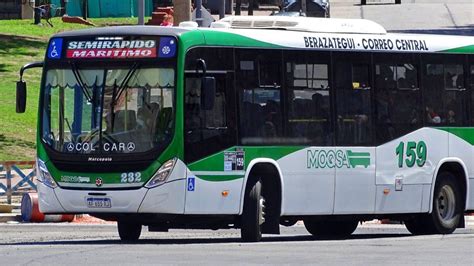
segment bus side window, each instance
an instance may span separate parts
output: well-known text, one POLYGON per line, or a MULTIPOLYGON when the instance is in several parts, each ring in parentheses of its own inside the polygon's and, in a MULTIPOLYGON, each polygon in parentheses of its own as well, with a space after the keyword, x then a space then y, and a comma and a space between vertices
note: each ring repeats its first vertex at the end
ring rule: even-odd
POLYGON ((236 51, 236 88, 238 92, 240 121, 239 133, 242 144, 269 144, 281 143, 281 139, 283 131, 281 97, 281 52, 262 50, 245 49, 236 51))
POLYGON ((186 60, 185 94, 184 99, 184 122, 185 162, 193 162, 215 153, 236 145, 235 110, 235 96, 232 84, 234 79, 233 64, 233 49, 229 48, 195 48, 188 52, 186 60), (214 104, 212 110, 204 110, 201 106, 201 81, 202 75, 196 73, 196 67, 195 63, 197 58, 205 60, 207 67, 207 71, 206 76, 214 77, 216 81, 216 92, 214 96, 214 104), (219 63, 221 58, 227 58, 226 62, 219 63))
POLYGON ((337 145, 372 145, 372 113, 371 98, 372 88, 370 80, 370 56, 361 54, 353 55, 345 53, 338 53, 334 55, 335 68, 334 66, 335 76, 336 98, 337 136, 337 145))
POLYGON ((287 94, 287 128, 286 137, 296 144, 308 144, 322 146, 327 146, 333 144, 333 134, 331 134, 330 107, 330 96, 331 90, 329 80, 329 54, 324 52, 304 51, 289 51, 284 53, 284 59, 287 94))
POLYGON ((374 105, 375 111, 375 136, 377 145, 387 142, 421 127, 423 119, 423 111, 421 107, 421 94, 419 89, 417 56, 410 54, 401 54, 397 55, 389 54, 374 54, 375 72, 375 101, 374 105))
POLYGON ((470 119, 471 121, 470 126, 474 125, 474 58, 472 55, 470 58, 471 61, 470 66, 470 82, 469 80, 470 85, 471 103, 470 119))
POLYGON ((458 63, 464 60, 463 56, 451 55, 449 56, 445 55, 441 56, 437 55, 428 55, 423 57, 424 64, 423 89, 425 108, 425 121, 427 125, 436 126, 442 125, 455 126, 462 126, 467 124, 468 97, 464 83, 464 69, 463 65, 458 63))

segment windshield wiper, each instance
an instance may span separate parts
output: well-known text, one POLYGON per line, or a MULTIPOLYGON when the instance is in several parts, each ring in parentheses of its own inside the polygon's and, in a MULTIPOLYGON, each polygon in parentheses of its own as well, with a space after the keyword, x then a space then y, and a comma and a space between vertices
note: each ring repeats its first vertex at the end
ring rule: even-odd
MULTIPOLYGON (((112 102, 114 106, 115 105, 117 98, 118 100, 125 89, 125 87, 128 83, 138 68, 139 66, 139 64, 135 62, 131 69, 128 71, 125 77, 120 85, 119 89, 116 95, 116 97, 114 97, 112 102)), ((116 87, 114 84, 114 95, 115 93, 116 87)), ((113 107, 112 110, 113 112, 113 107)))
POLYGON ((117 80, 114 81, 114 83, 112 95, 112 100, 110 104, 111 116, 111 125, 113 131, 115 120, 115 116, 114 109, 117 99, 119 99, 121 95, 125 89, 125 87, 128 83, 140 65, 136 62, 135 62, 132 67, 127 73, 125 77, 119 87, 117 93, 117 80))
POLYGON ((87 91, 85 83, 84 83, 77 67, 75 63, 70 63, 71 67, 72 67, 72 71, 76 80, 78 83, 83 93, 86 98, 86 100, 90 103, 92 102, 92 98, 88 91, 87 91))

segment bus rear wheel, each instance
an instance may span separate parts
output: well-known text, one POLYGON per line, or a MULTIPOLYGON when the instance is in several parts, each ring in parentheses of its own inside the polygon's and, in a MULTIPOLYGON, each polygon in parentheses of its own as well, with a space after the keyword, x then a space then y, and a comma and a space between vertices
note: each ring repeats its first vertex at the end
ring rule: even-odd
POLYGON ((448 172, 443 172, 439 176, 435 186, 433 202, 433 210, 430 216, 430 224, 436 233, 445 234, 450 234, 457 228, 462 217, 463 210, 461 191, 458 182, 456 182, 455 176, 448 172))
POLYGON ((265 221, 264 214, 265 216, 265 200, 262 195, 262 185, 260 179, 252 184, 250 188, 246 193, 244 201, 244 207, 243 212, 241 218, 241 239, 246 242, 257 242, 261 240, 262 234, 261 226, 265 221))
POLYGON ((354 220, 341 221, 337 220, 330 220, 322 221, 318 220, 316 221, 308 219, 305 219, 304 222, 305 227, 309 233, 310 233, 314 236, 321 237, 347 237, 351 235, 356 229, 358 225, 358 221, 354 220))
POLYGON ((137 223, 132 223, 128 222, 118 221, 117 226, 118 224, 118 230, 120 238, 123 241, 135 241, 139 239, 141 233, 142 227, 142 225, 137 223))
POLYGON ((404 221, 405 226, 410 233, 414 235, 424 235, 428 234, 433 233, 433 229, 431 227, 428 223, 429 215, 424 214, 422 215, 418 215, 415 217, 411 219, 407 220, 404 221))
POLYGON ((433 204, 433 213, 420 215, 412 219, 404 221, 406 227, 413 235, 434 234, 450 234, 457 228, 462 218, 463 209, 461 191, 458 182, 456 182, 455 176, 448 172, 441 172, 439 175, 435 185, 433 204))

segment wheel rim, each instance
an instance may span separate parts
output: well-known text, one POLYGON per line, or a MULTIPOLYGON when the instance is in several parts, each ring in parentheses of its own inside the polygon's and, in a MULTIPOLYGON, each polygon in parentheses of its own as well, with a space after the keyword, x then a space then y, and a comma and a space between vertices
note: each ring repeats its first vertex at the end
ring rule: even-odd
POLYGON ((265 221, 265 200, 261 195, 260 197, 258 206, 259 210, 258 209, 259 217, 259 225, 262 225, 265 221))
POLYGON ((450 186, 446 185, 441 188, 441 189, 437 199, 437 204, 438 214, 440 218, 440 221, 445 224, 449 223, 454 217, 455 215, 455 206, 456 208, 455 195, 453 190, 450 186))

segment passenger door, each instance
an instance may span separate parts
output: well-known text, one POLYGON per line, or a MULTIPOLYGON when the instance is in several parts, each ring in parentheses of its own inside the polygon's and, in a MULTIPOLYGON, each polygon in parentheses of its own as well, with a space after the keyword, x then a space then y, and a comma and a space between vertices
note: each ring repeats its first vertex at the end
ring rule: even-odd
POLYGON ((241 187, 243 178, 227 178, 232 172, 226 172, 224 168, 224 152, 237 144, 236 133, 236 117, 233 63, 232 48, 197 48, 190 51, 187 56, 186 65, 184 97, 184 159, 187 166, 187 178, 185 214, 235 214, 239 212, 241 187), (216 89, 214 97, 214 103, 211 109, 206 110, 201 103, 201 85, 202 72, 196 73, 196 61, 199 59, 205 60, 207 70, 205 76, 214 78, 216 82, 216 89), (221 191, 229 193, 227 197, 222 196, 221 191))
POLYGON ((373 133, 373 109, 371 100, 373 92, 371 61, 370 54, 359 54, 353 55, 345 53, 335 53, 333 57, 334 67, 334 79, 336 95, 336 115, 337 119, 336 128, 336 136, 337 146, 335 150, 336 159, 335 197, 334 214, 369 214, 374 212, 375 204, 375 153, 373 133))

